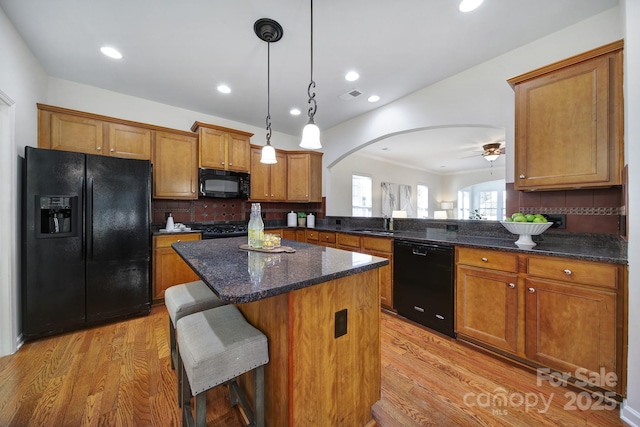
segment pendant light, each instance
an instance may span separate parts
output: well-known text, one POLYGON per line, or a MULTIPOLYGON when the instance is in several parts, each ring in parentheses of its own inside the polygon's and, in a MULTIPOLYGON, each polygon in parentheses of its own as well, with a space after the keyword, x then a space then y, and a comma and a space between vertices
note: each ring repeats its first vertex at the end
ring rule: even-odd
POLYGON ((278 41, 282 38, 283 32, 281 25, 272 19, 263 18, 256 21, 254 25, 254 31, 259 38, 267 43, 268 49, 267 72, 267 93, 266 140, 266 144, 262 149, 260 162, 266 164, 275 164, 277 161, 274 149, 270 142, 271 134, 270 99, 270 44, 278 41))
POLYGON ((308 103, 311 105, 308 111, 309 120, 303 129, 302 139, 299 146, 306 149, 318 149, 322 148, 320 140, 320 132, 318 127, 315 123, 314 118, 317 108, 317 104, 315 98, 315 92, 312 91, 315 89, 316 84, 313 78, 313 0, 311 0, 311 14, 310 12, 311 20, 311 47, 310 51, 311 61, 311 77, 307 92, 309 97, 308 103))

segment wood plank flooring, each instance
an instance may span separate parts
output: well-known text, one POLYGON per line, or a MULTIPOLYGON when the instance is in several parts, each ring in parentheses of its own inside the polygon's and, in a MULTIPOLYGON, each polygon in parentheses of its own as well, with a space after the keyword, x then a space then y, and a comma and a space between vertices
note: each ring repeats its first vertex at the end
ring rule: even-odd
MULTIPOLYGON (((26 343, 16 354, 0 358, 0 426, 181 426, 180 413, 176 403, 176 377, 170 366, 168 336, 168 317, 164 306, 157 306, 148 316, 26 343)), ((531 426, 553 425, 572 426, 624 426, 617 410, 565 410, 567 389, 546 384, 537 385, 535 374, 501 361, 389 314, 382 313, 382 399, 373 407, 378 427, 413 426, 531 426), (497 406, 491 399, 500 394, 507 396, 507 406, 497 406), (519 395, 533 404, 534 396, 538 398, 536 407, 520 405, 519 395), (551 402, 546 411, 541 398, 551 402)), ((239 427, 243 425, 240 413, 230 406, 225 388, 217 388, 208 393, 207 426, 212 427, 239 427)))

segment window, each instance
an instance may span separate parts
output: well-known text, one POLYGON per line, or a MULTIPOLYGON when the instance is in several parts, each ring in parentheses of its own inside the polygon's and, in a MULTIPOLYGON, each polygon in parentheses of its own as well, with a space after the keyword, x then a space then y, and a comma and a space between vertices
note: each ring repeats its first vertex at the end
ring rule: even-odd
POLYGON ((458 218, 463 219, 472 219, 471 214, 470 195, 470 191, 462 190, 458 192, 458 202, 457 200, 458 206, 459 214, 458 218))
POLYGON ((427 218, 429 213, 428 208, 428 187, 424 185, 418 184, 417 187, 417 218, 427 218))
POLYGON ((370 177, 359 175, 352 175, 352 216, 359 217, 372 217, 372 178, 370 177))
POLYGON ((498 206, 498 191, 480 191, 479 194, 479 205, 478 210, 483 219, 493 220, 497 220, 498 206))

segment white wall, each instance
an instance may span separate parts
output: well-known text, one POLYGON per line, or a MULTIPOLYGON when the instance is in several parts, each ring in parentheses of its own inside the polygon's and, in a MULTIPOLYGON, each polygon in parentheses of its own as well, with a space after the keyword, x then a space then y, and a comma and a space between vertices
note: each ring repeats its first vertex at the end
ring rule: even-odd
POLYGON ((352 173, 372 177, 372 217, 382 217, 382 198, 381 185, 382 181, 412 186, 412 201, 415 213, 417 207, 416 192, 417 184, 427 185, 429 189, 429 206, 430 216, 433 216, 433 211, 436 206, 436 201, 441 199, 439 195, 441 185, 440 176, 422 171, 406 168, 368 157, 356 154, 352 154, 336 164, 328 172, 328 176, 324 179, 330 181, 334 190, 331 195, 333 210, 329 215, 336 216, 351 216, 351 179, 352 173))
MULTIPOLYGON (((266 129, 257 127, 188 110, 90 86, 56 78, 49 78, 47 100, 40 102, 61 107, 150 124, 188 131, 195 121, 209 123, 254 133, 251 142, 257 145, 264 145, 266 141, 266 129)), ((298 149, 299 138, 274 131, 271 138, 272 145, 280 149, 298 149)))
POLYGON ((0 251, 2 258, 0 264, 0 356, 13 353, 19 344, 20 319, 19 300, 20 277, 19 273, 20 257, 20 196, 18 175, 21 171, 19 157, 23 155, 25 145, 34 145, 37 136, 36 125, 37 119, 36 100, 43 99, 46 94, 46 74, 18 34, 2 9, 0 9, 0 85, 0 101, 3 105, 3 118, 0 122, 0 195, 1 204, 0 251))
MULTIPOLYGON (((324 167, 330 167, 345 156, 372 142, 383 138, 390 134, 434 126, 449 125, 453 126, 474 124, 504 128, 506 133, 506 180, 513 183, 514 94, 506 80, 531 70, 602 45, 624 38, 617 7, 596 16, 486 62, 349 121, 324 131, 322 136, 325 154, 323 160, 324 167)), ((334 215, 333 197, 335 189, 331 181, 324 179, 324 193, 327 197, 327 214, 334 215)))
POLYGON ((638 24, 640 20, 640 2, 636 0, 623 0, 623 6, 626 31, 625 44, 625 153, 628 166, 628 191, 629 197, 628 214, 634 221, 629 228, 628 260, 633 260, 629 266, 629 276, 628 305, 629 309, 628 328, 629 347, 628 352, 628 396, 621 412, 621 417, 631 424, 640 426, 640 310, 640 263, 640 224, 637 220, 637 216, 640 211, 640 124, 639 118, 640 114, 640 28, 638 24))

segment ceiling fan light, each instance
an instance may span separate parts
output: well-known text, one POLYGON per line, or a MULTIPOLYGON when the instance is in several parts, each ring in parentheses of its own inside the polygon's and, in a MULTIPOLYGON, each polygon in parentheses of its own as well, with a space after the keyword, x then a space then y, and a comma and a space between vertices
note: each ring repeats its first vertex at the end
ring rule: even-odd
POLYGON ((309 122, 303 127, 302 139, 299 147, 312 150, 323 148, 320 141, 320 131, 318 127, 314 122, 313 118, 310 118, 309 122))
POLYGON ((499 158, 499 154, 487 154, 483 156, 487 161, 492 162, 498 159, 499 158))
POLYGON ((276 164, 277 162, 275 151, 274 147, 269 144, 268 144, 262 147, 262 149, 260 163, 267 164, 276 164))

